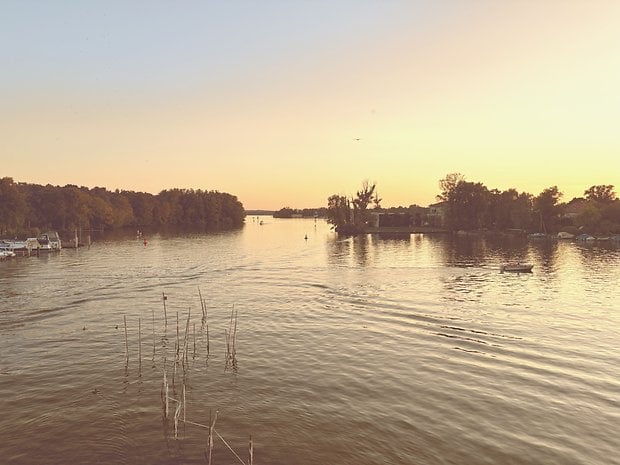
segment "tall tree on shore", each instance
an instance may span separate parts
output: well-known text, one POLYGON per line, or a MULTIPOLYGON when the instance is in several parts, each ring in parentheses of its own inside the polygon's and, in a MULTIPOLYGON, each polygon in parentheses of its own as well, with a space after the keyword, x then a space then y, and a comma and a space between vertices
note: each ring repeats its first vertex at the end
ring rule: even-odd
POLYGON ((343 226, 351 221, 351 210, 350 203, 346 196, 335 194, 328 197, 327 216, 327 221, 335 227, 338 228, 343 226))
POLYGON ((462 174, 458 173, 450 173, 443 179, 439 181, 441 192, 437 197, 438 200, 442 200, 446 205, 446 211, 445 226, 451 230, 473 230, 482 228, 489 216, 487 212, 491 199, 491 195, 486 187, 481 183, 467 182, 462 174))
POLYGON ((610 203, 616 200, 616 194, 613 185, 595 185, 584 191, 585 198, 589 201, 593 201, 603 203, 610 203))
POLYGON ((546 232, 555 230, 557 227, 559 216, 562 212, 562 208, 559 202, 563 194, 559 191, 557 186, 553 186, 542 191, 533 201, 533 210, 535 217, 539 222, 540 226, 540 232, 546 232))
POLYGON ((452 230, 474 230, 481 229, 484 225, 483 221, 486 215, 487 208, 489 203, 489 190, 481 183, 476 183, 464 181, 460 181, 452 191, 448 199, 450 218, 450 225, 452 230))
POLYGON ((484 222, 485 227, 497 230, 516 229, 529 229, 531 222, 531 195, 526 193, 519 193, 514 187, 504 191, 500 191, 496 189, 489 191, 489 202, 486 215, 484 222))
POLYGON ((356 196, 353 200, 355 220, 355 223, 359 225, 365 225, 368 220, 368 206, 373 200, 376 188, 376 183, 371 183, 367 180, 363 180, 361 189, 357 191, 356 196))
POLYGON ((439 181, 439 186, 441 190, 440 194, 436 196, 437 200, 443 201, 445 202, 449 201, 451 195, 454 191, 459 183, 465 181, 465 176, 459 173, 450 173, 444 178, 439 181))
POLYGON ((24 197, 11 177, 5 177, 0 179, 0 234, 12 234, 18 231, 23 227, 26 215, 27 204, 24 197))

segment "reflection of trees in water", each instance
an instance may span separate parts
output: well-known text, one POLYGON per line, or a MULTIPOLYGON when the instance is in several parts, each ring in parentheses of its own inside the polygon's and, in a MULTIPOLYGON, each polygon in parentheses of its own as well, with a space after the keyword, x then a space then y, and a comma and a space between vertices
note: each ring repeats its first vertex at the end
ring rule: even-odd
POLYGON ((551 271, 555 270, 558 254, 558 242, 555 240, 536 240, 530 242, 530 249, 531 253, 535 258, 537 264, 537 268, 541 270, 551 271))
POLYGON ((328 242, 328 249, 327 258, 329 263, 335 265, 349 265, 353 259, 354 264, 362 266, 366 266, 370 263, 372 254, 371 249, 373 247, 368 236, 362 235, 353 237, 345 238, 337 237, 333 240, 328 242))
POLYGON ((411 234, 401 235, 361 235, 348 238, 334 238, 334 240, 328 242, 328 259, 329 263, 339 265, 347 264, 351 263, 362 266, 367 266, 375 262, 375 259, 379 258, 384 251, 391 253, 405 253, 411 242, 411 234))
POLYGON ((528 257, 529 253, 528 240, 525 236, 505 235, 499 235, 495 236, 489 236, 485 238, 487 245, 488 254, 499 262, 519 262, 523 263, 529 261, 528 257))
POLYGON ((372 260, 370 255, 372 246, 370 239, 368 235, 361 235, 353 238, 353 252, 356 264, 363 266, 367 266, 372 260))
POLYGON ((343 239, 343 238, 337 236, 331 240, 327 241, 327 259, 330 264, 335 265, 339 265, 348 264, 351 248, 352 243, 352 239, 350 238, 343 239))
POLYGON ((488 264, 497 265, 507 262, 525 262, 529 261, 530 252, 528 239, 520 236, 502 235, 476 236, 439 235, 435 236, 426 236, 425 239, 429 240, 440 257, 441 262, 448 266, 466 267, 473 266, 483 266, 488 264))
POLYGON ((441 261, 448 266, 476 266, 484 264, 486 255, 486 246, 481 238, 472 236, 441 235, 443 236, 429 236, 429 240, 435 245, 436 250, 440 253, 441 261))
POLYGON ((604 274, 612 270, 617 270, 617 267, 610 267, 610 265, 617 265, 620 259, 620 244, 609 241, 604 242, 576 244, 579 260, 585 269, 598 274, 604 274))

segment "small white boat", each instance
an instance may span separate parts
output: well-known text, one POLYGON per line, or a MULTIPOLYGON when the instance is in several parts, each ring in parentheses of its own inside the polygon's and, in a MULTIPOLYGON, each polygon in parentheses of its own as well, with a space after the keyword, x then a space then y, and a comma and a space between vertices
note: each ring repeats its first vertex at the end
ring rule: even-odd
POLYGON ((504 264, 500 266, 500 271, 501 273, 506 272, 528 272, 528 273, 532 271, 533 265, 531 264, 504 264))
POLYGON ((15 257, 15 253, 13 251, 9 250, 0 249, 0 260, 4 260, 8 258, 15 257))

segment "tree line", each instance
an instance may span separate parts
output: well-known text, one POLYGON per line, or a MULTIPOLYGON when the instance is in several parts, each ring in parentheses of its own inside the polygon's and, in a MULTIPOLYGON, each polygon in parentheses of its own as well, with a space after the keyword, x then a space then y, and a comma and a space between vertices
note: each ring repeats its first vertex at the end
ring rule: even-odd
POLYGON ((77 229, 110 229, 127 227, 146 228, 166 225, 210 229, 229 229, 243 225, 245 213, 242 203, 233 195, 221 192, 178 188, 162 191, 158 194, 120 190, 110 191, 105 188, 97 187, 91 189, 74 185, 57 186, 17 183, 10 177, 0 178, 0 235, 36 234, 45 230, 71 231, 77 229))
MULTIPOLYGON (((620 201, 617 197, 613 185, 595 185, 585 190, 583 197, 575 198, 567 203, 562 202, 563 194, 556 185, 545 189, 537 196, 511 188, 506 190, 490 189, 480 182, 469 182, 460 173, 451 173, 439 181, 440 193, 436 196, 439 203, 432 206, 435 214, 428 209, 424 223, 430 226, 440 227, 452 231, 463 230, 468 231, 491 230, 499 231, 520 230, 531 232, 552 233, 562 230, 574 233, 585 232, 598 235, 620 234, 620 201)), ((334 225, 337 231, 346 234, 363 233, 369 222, 371 208, 377 212, 388 212, 395 209, 381 209, 375 183, 364 181, 360 190, 352 197, 335 194, 328 198, 327 214, 328 222, 334 225)), ((398 213, 406 214, 409 210, 419 216, 420 207, 412 206, 408 209, 398 208, 398 213)))
POLYGON ((520 229, 532 232, 553 233, 563 230, 575 233, 584 232, 595 234, 620 234, 620 201, 617 197, 613 185, 594 185, 584 191, 583 197, 574 198, 567 203, 562 202, 563 193, 555 186, 548 187, 535 196, 526 192, 519 192, 513 188, 502 191, 497 189, 489 189, 483 183, 466 181, 464 176, 458 173, 451 173, 439 182, 441 193, 437 195, 437 199, 443 202, 445 227, 450 230, 497 230, 520 229))
POLYGON ((315 208, 295 209, 290 207, 284 207, 279 210, 275 211, 272 216, 275 218, 292 218, 297 217, 308 218, 319 217, 323 218, 326 216, 327 210, 325 207, 315 208))

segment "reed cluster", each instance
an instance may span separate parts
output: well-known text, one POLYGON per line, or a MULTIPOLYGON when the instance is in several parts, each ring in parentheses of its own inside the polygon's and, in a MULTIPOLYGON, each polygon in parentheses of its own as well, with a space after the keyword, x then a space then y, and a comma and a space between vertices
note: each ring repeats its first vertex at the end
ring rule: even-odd
MULTIPOLYGON (((205 351, 208 362, 210 347, 208 318, 209 314, 206 300, 198 288, 201 313, 199 332, 202 336, 197 343, 197 333, 196 322, 192 322, 191 307, 187 312, 187 316, 181 316, 176 311, 176 331, 173 335, 174 344, 171 368, 167 366, 169 351, 172 347, 168 348, 168 318, 167 295, 162 292, 164 333, 161 338, 162 359, 161 393, 163 421, 169 434, 176 440, 181 439, 180 426, 190 425, 207 429, 207 440, 205 448, 205 460, 211 465, 213 457, 214 438, 218 438, 230 451, 242 465, 252 465, 254 452, 253 441, 251 435, 248 447, 248 458, 245 462, 223 437, 214 428, 219 415, 217 409, 214 418, 210 416, 208 426, 187 419, 187 399, 191 386, 189 382, 189 374, 196 358, 200 356, 200 350, 205 351)), ((226 350, 224 364, 224 371, 231 370, 236 372, 238 366, 236 354, 237 340, 238 312, 233 305, 224 333, 226 350)), ((130 341, 126 315, 123 315, 125 343, 125 369, 128 370, 130 361, 130 341)), ((141 317, 138 317, 138 373, 142 378, 142 330, 141 317)), ((152 316, 153 349, 152 354, 153 368, 156 368, 157 341, 155 312, 153 309, 152 316)))

